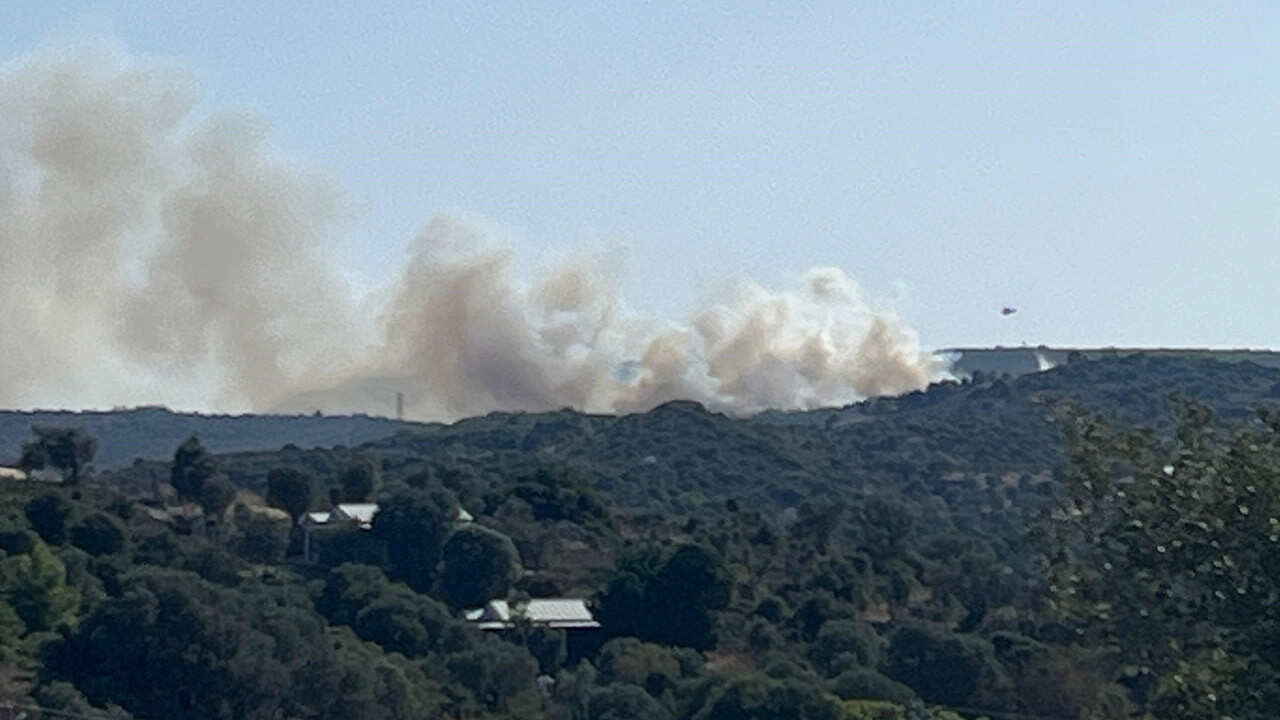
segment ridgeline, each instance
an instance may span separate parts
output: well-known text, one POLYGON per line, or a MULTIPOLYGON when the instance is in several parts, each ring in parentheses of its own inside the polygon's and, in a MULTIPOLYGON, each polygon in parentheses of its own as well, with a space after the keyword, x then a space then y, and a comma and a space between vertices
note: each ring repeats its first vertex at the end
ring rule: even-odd
POLYGON ((1047 354, 1047 371, 998 373, 971 365, 962 380, 839 408, 732 418, 678 401, 638 414, 496 413, 451 424, 403 423, 370 417, 194 416, 153 409, 96 413, 7 413, 0 417, 0 459, 17 459, 33 425, 81 427, 100 443, 94 471, 74 489, 7 481, 0 547, 8 572, 0 588, 0 698, 79 714, 208 720, 239 717, 380 718, 421 716, 566 720, 774 718, 853 720, 966 717, 1196 717, 1205 696, 1225 698, 1209 711, 1260 719, 1277 699, 1266 687, 1279 676, 1264 649, 1277 624, 1268 604, 1218 609, 1209 579, 1137 553, 1149 543, 1167 549, 1163 521, 1151 518, 1191 497, 1178 513, 1230 548, 1241 598, 1275 591, 1266 545, 1280 455, 1271 410, 1280 404, 1280 370, 1252 356, 1123 352, 1047 354), (459 614, 496 597, 517 604, 530 597, 586 597, 602 627, 576 636, 539 627, 482 633, 459 614), (310 530, 308 511, 333 512, 342 502, 378 502, 372 522, 327 535, 310 530), (1182 617, 1170 586, 1199 599, 1204 633, 1125 614, 1138 596, 1164 619, 1182 617), (1123 639, 1138 626, 1153 639, 1173 631, 1185 644, 1176 656, 1123 639), (1213 663, 1224 654, 1245 659, 1249 679, 1213 663), (1200 660, 1195 698, 1177 667, 1200 660), (1086 585, 1064 597, 1055 568, 1086 585), (1111 567, 1142 561, 1104 583, 1100 557, 1111 567))

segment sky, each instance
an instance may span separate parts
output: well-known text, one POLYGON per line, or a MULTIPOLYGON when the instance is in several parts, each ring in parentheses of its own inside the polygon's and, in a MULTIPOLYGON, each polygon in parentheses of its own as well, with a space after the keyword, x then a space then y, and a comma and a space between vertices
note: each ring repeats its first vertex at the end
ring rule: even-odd
POLYGON ((637 310, 675 318, 729 280, 747 276, 767 286, 793 285, 811 266, 841 267, 881 306, 897 310, 928 348, 1001 344, 1254 347, 1280 346, 1280 316, 1271 306, 1280 267, 1280 6, 1273 3, 982 3, 882 2, 524 3, 322 2, 9 2, 0 3, 0 60, 85 39, 110 38, 138 55, 188 71, 201 86, 201 113, 248 108, 266 121, 275 153, 328 175, 344 194, 338 258, 356 288, 376 288, 403 263, 407 245, 436 211, 485 217, 530 266, 586 249, 612 252, 623 264, 623 296, 637 310))

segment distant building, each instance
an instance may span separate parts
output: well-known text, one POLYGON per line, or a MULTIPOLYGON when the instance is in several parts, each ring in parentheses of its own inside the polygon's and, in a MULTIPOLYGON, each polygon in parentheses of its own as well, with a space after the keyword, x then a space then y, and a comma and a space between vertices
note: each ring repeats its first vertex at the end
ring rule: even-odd
POLYGON ((534 626, 571 630, 592 629, 600 628, 600 624, 595 620, 586 600, 579 598, 545 598, 530 600, 512 607, 506 600, 492 600, 483 607, 466 611, 463 616, 482 630, 500 630, 514 627, 516 623, 523 620, 534 626))
MULTIPOLYGON (((303 558, 307 563, 316 561, 313 539, 314 534, 356 528, 363 530, 371 529, 373 520, 380 507, 375 503, 339 503, 330 510, 306 513, 302 518, 300 524, 304 534, 303 541, 303 558)), ((459 508, 456 520, 459 524, 473 522, 473 516, 463 508, 459 508)))
POLYGON ((603 639, 597 631, 601 626, 595 619, 587 601, 581 598, 540 598, 513 605, 505 600, 492 600, 483 607, 466 611, 463 617, 481 630, 502 632, 515 627, 522 622, 530 626, 562 631, 564 635, 566 655, 570 661, 589 656, 596 651, 603 639))
POLYGON ((303 525, 312 527, 335 526, 357 526, 363 529, 369 529, 374 517, 379 510, 377 503, 340 503, 331 510, 307 513, 303 519, 303 525))
POLYGON ((26 482, 27 481, 59 484, 63 482, 63 477, 60 472, 55 469, 49 468, 34 470, 29 473, 17 467, 0 466, 0 481, 26 482))

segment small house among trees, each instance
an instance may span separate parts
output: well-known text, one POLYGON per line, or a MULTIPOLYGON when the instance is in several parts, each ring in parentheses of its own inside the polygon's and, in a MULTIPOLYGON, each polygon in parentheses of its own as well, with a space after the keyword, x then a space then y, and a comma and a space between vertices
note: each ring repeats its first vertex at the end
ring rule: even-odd
POLYGON ((525 622, 532 626, 568 630, 597 629, 601 626, 595 619, 585 599, 577 598, 544 598, 531 600, 513 605, 506 600, 498 599, 490 601, 483 607, 466 611, 463 616, 481 630, 501 630, 515 627, 518 622, 525 622))
POLYGON ((596 620, 587 601, 581 598, 541 598, 511 602, 501 599, 491 600, 482 607, 464 611, 463 618, 482 631, 514 632, 526 642, 535 637, 558 637, 567 658, 583 658, 598 647, 603 639, 600 635, 601 624, 596 620))
MULTIPOLYGON (((333 532, 346 529, 370 530, 380 507, 377 503, 339 503, 330 510, 308 512, 300 520, 299 524, 303 532, 303 558, 307 563, 316 561, 313 539, 316 533, 333 532)), ((458 508, 457 523, 470 523, 474 517, 464 509, 458 508)))

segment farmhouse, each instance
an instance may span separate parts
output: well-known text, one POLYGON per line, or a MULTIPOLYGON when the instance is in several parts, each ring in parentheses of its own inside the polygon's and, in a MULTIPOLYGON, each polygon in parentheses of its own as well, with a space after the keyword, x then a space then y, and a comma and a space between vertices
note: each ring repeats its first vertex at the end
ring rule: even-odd
MULTIPOLYGON (((331 532, 343 529, 358 528, 362 530, 371 530, 373 520, 379 509, 377 503, 339 503, 329 510, 310 512, 301 517, 300 525, 303 531, 303 559, 307 562, 315 562, 313 539, 315 533, 331 532)), ((459 508, 456 520, 459 524, 473 522, 473 516, 463 508, 459 508)))
POLYGON ((598 649, 601 640, 595 631, 602 626, 596 621, 586 600, 581 598, 541 598, 513 603, 501 599, 489 601, 484 607, 465 611, 464 618, 482 630, 502 632, 516 627, 521 624, 560 631, 564 634, 566 655, 570 660, 587 656, 594 648, 598 649))
POLYGON ((524 621, 534 626, 570 630, 599 628, 600 624, 595 620, 585 598, 544 598, 528 600, 513 607, 505 600, 492 600, 483 607, 466 611, 463 616, 483 630, 499 630, 514 627, 517 622, 524 621))

